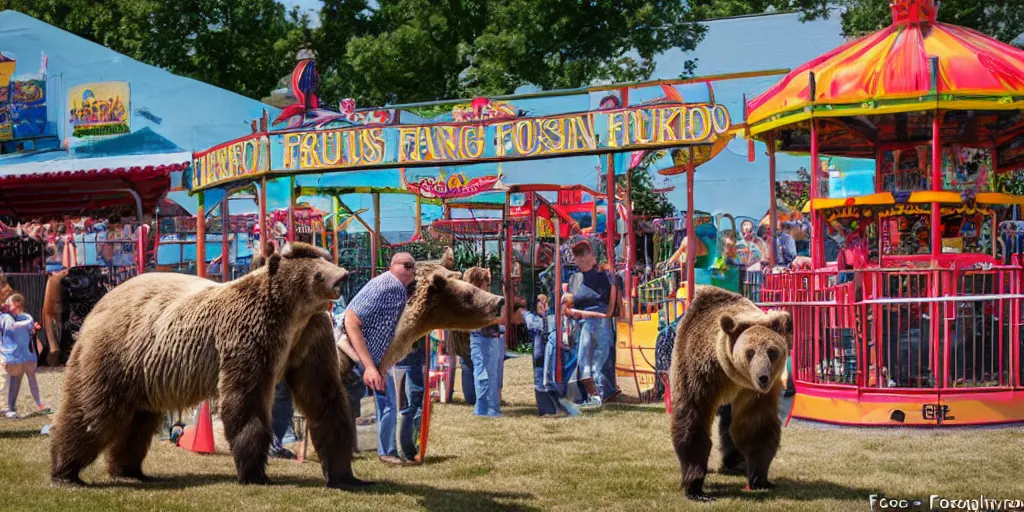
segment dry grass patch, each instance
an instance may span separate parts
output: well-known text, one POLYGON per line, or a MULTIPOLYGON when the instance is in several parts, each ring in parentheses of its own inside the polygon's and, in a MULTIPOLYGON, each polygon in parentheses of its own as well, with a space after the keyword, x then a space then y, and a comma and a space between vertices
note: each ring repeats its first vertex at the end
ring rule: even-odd
MULTIPOLYGON (((0 508, 7 510, 232 510, 514 510, 777 510, 781 511, 866 510, 869 493, 914 498, 937 494, 960 498, 978 497, 1024 498, 1020 476, 1024 467, 1024 429, 889 430, 843 429, 795 422, 783 430, 782 447, 770 473, 778 488, 771 492, 743 493, 744 477, 710 474, 706 488, 720 499, 712 505, 691 504, 679 493, 679 466, 668 437, 668 418, 659 406, 611 405, 580 418, 542 419, 535 414, 530 357, 508 361, 504 397, 508 402, 503 419, 476 418, 465 404, 435 404, 428 461, 424 466, 396 468, 379 464, 373 451, 359 456, 355 468, 358 475, 381 483, 368 492, 349 493, 324 489, 319 464, 272 460, 267 471, 277 485, 265 487, 238 487, 224 439, 217 439, 217 453, 208 457, 191 454, 162 441, 155 441, 144 468, 153 476, 169 479, 164 484, 111 483, 99 462, 88 469, 82 477, 95 485, 84 489, 50 489, 48 480, 49 438, 37 433, 52 417, 37 416, 0 422, 0 508)), ((59 407, 60 371, 40 374, 40 382, 49 406, 59 407)), ((25 387, 20 408, 31 411, 30 398, 25 387)), ((717 465, 717 450, 712 456, 712 466, 717 465)))

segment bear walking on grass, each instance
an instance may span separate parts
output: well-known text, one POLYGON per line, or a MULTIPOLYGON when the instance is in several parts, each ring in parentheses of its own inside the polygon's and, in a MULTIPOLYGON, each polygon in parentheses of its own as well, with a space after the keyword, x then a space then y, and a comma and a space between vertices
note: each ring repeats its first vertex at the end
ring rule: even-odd
POLYGON ((63 386, 63 400, 51 434, 51 478, 54 483, 82 484, 79 473, 105 451, 110 477, 148 480, 141 467, 164 412, 189 408, 210 397, 219 396, 221 415, 240 484, 268 483, 265 469, 271 440, 271 406, 274 386, 284 376, 297 404, 309 420, 310 436, 321 461, 327 487, 366 485, 354 476, 351 469, 353 429, 332 336, 319 331, 332 329, 326 312, 329 302, 338 298, 347 272, 329 262, 325 250, 295 242, 267 259, 266 265, 234 281, 223 284, 193 276, 169 273, 146 273, 130 279, 103 297, 85 320, 67 366, 63 386))
POLYGON ((697 286, 693 302, 678 325, 670 373, 672 401, 671 434, 682 472, 682 486, 688 498, 699 500, 711 500, 702 490, 712 446, 710 433, 715 415, 721 405, 731 404, 730 418, 723 418, 722 454, 726 466, 736 467, 741 459, 745 463, 749 490, 769 488, 768 470, 780 444, 781 424, 778 414, 782 383, 780 376, 784 368, 792 337, 792 320, 788 313, 775 311, 765 312, 743 296, 715 287, 697 286))

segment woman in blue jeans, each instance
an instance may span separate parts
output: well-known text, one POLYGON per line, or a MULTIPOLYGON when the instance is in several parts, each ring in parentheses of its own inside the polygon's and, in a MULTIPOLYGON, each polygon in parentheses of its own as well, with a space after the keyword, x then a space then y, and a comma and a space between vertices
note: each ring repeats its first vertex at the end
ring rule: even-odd
POLYGON ((580 271, 572 275, 569 281, 568 291, 573 295, 576 309, 583 311, 579 341, 578 355, 580 380, 585 383, 592 382, 591 395, 584 404, 588 406, 600 407, 605 400, 616 392, 616 384, 609 380, 602 370, 612 350, 612 320, 616 295, 616 289, 610 276, 598 268, 595 254, 589 242, 584 240, 575 244, 572 248, 575 263, 580 271))
MULTIPOLYGON (((476 401, 473 413, 478 416, 493 417, 500 417, 500 396, 503 374, 503 366, 505 353, 504 324, 508 310, 504 308, 499 323, 470 333, 470 350, 472 363, 476 401)), ((472 267, 465 272, 464 277, 469 283, 483 290, 489 290, 491 282, 490 271, 481 267, 472 267)), ((513 323, 523 323, 522 314, 518 310, 513 317, 513 323)))

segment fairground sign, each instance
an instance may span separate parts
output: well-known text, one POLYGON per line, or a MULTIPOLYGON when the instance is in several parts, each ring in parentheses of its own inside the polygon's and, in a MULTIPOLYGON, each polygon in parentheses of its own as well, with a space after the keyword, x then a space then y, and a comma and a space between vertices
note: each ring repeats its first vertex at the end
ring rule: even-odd
POLYGON ((732 128, 727 108, 718 104, 664 104, 541 117, 523 117, 480 122, 376 126, 300 131, 271 132, 239 139, 195 155, 193 168, 186 187, 195 191, 253 178, 266 173, 290 175, 341 170, 458 165, 608 153, 712 143, 732 128))

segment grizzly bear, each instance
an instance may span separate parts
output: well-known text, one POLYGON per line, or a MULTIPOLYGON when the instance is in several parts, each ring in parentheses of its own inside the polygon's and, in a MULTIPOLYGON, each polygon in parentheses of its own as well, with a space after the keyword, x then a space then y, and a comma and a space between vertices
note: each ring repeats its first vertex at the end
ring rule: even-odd
POLYGON ((778 414, 782 383, 780 379, 792 340, 792 321, 789 313, 776 311, 764 312, 743 296, 712 286, 697 286, 693 301, 678 325, 670 372, 672 402, 671 435, 682 470, 682 486, 688 498, 703 501, 712 500, 702 491, 712 445, 710 431, 719 405, 731 404, 731 419, 722 442, 727 467, 737 462, 731 452, 737 449, 745 463, 749 490, 773 487, 767 479, 769 467, 780 444, 781 424, 778 414))
POLYGON ((238 279, 223 284, 193 276, 169 273, 143 273, 114 288, 99 301, 85 320, 69 360, 63 383, 63 400, 52 431, 51 454, 51 478, 54 483, 82 484, 79 472, 106 450, 109 476, 148 480, 141 467, 164 412, 189 408, 210 397, 219 396, 220 412, 240 484, 268 483, 265 470, 271 438, 271 405, 275 384, 284 377, 309 422, 313 444, 321 459, 327 487, 365 486, 353 475, 351 466, 353 430, 331 335, 318 332, 330 325, 315 319, 325 318, 330 301, 338 299, 347 271, 328 262, 326 251, 297 242, 268 257, 266 265, 238 279))

